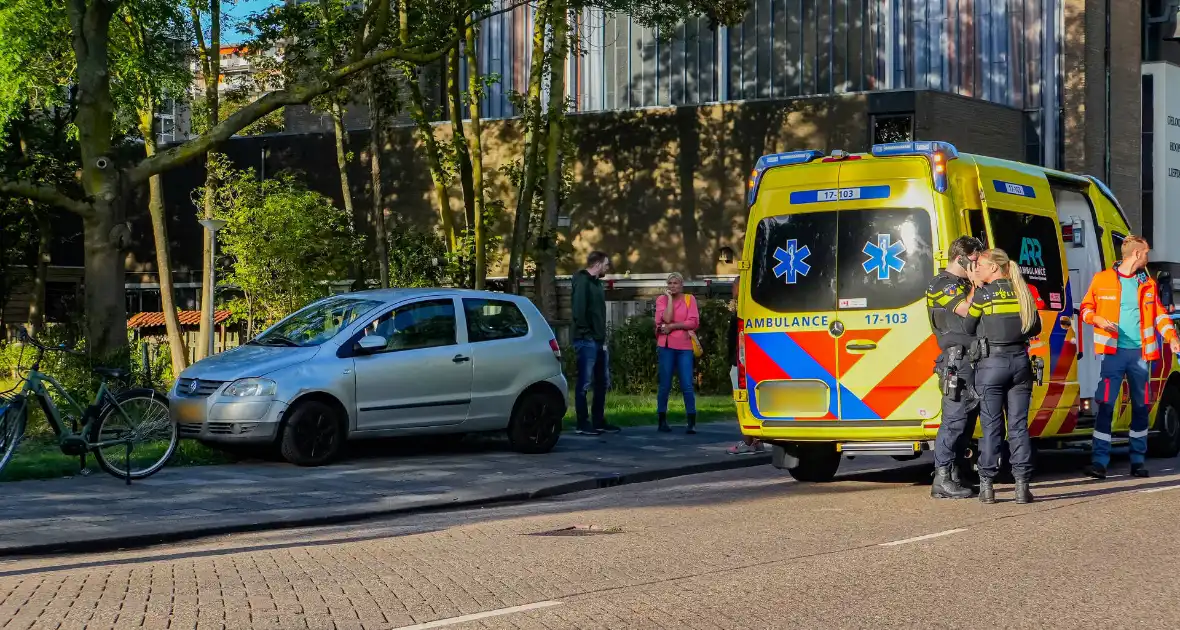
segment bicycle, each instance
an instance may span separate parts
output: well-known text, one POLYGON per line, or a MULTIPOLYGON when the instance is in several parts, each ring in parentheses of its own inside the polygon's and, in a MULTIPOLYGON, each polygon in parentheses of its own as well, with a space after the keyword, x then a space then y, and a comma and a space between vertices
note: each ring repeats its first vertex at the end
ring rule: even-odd
POLYGON ((141 388, 115 393, 107 386, 107 380, 123 380, 129 375, 124 369, 97 367, 92 371, 103 378, 93 403, 86 407, 79 403, 53 377, 39 371, 45 352, 58 352, 75 356, 86 356, 64 347, 47 347, 21 330, 20 340, 38 350, 32 368, 22 377, 23 387, 20 392, 9 396, 0 395, 0 472, 7 465, 24 435, 31 400, 37 400, 57 438, 60 450, 66 455, 79 457, 85 470, 85 455, 91 451, 104 471, 131 484, 132 479, 145 479, 163 468, 175 452, 179 441, 178 431, 170 416, 167 398, 153 389, 141 388), (53 400, 50 388, 58 394, 68 408, 64 415, 53 400))

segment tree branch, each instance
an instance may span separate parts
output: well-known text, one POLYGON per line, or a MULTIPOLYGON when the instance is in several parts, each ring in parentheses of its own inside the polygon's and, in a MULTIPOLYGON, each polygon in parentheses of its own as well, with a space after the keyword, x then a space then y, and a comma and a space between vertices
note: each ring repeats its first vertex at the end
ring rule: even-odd
POLYGON ((181 165, 203 155, 215 146, 266 115, 288 105, 303 104, 327 92, 347 78, 375 66, 397 59, 420 65, 428 64, 442 58, 463 38, 463 32, 457 32, 441 49, 426 53, 413 49, 388 49, 356 62, 345 64, 329 75, 327 79, 319 83, 302 84, 269 93, 239 110, 199 137, 143 160, 128 171, 128 178, 131 184, 142 183, 152 176, 181 165))
POLYGON ((91 204, 71 198, 52 187, 42 186, 26 181, 12 181, 0 179, 0 195, 24 198, 62 208, 84 217, 92 216, 95 210, 91 204))

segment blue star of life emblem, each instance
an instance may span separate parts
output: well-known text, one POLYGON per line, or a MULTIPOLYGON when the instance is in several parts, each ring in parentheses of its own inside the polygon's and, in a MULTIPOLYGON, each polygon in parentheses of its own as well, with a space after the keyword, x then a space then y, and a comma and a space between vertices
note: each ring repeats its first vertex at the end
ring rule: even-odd
POLYGON ((785 276, 786 284, 796 284, 799 275, 807 276, 811 266, 804 261, 810 254, 808 246, 798 247, 796 239, 789 239, 786 244, 786 249, 776 248, 773 256, 779 263, 773 268, 774 276, 779 277, 785 276))
POLYGON ((906 251, 905 244, 900 241, 891 243, 891 236, 887 234, 877 234, 877 243, 867 242, 862 252, 870 257, 862 264, 866 273, 877 272, 877 280, 889 280, 892 271, 902 271, 906 262, 899 256, 906 251))

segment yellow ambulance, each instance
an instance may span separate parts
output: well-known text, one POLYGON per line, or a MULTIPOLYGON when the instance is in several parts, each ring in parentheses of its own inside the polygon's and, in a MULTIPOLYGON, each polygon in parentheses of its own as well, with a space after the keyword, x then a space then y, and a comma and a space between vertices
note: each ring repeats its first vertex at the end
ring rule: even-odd
MULTIPOLYGON (((939 353, 925 305, 925 292, 934 275, 947 265, 947 246, 960 235, 973 235, 1017 259, 1038 303, 1044 331, 1032 344, 1031 353, 1045 361, 1043 385, 1035 387, 1028 422, 1033 439, 1057 444, 1087 439, 1094 424, 1092 397, 1099 379, 1099 359, 1094 355, 1091 327, 1081 322, 1077 309, 1093 275, 1116 262, 1129 225, 1112 192, 1097 179, 979 155, 961 154, 949 143, 927 141, 875 145, 868 155, 801 151, 762 156, 749 180, 749 214, 740 274, 739 383, 734 395, 743 434, 773 445, 774 465, 805 481, 830 481, 844 455, 889 455, 904 461, 931 449, 940 424, 940 388, 932 368, 939 353)), ((1155 455, 1180 453, 1180 382, 1166 343, 1164 355, 1152 371, 1153 432, 1150 444, 1155 455)), ((1125 435, 1131 421, 1125 386, 1114 429, 1125 435)), ((1161 301, 1171 308, 1171 279, 1160 273, 1161 301)))

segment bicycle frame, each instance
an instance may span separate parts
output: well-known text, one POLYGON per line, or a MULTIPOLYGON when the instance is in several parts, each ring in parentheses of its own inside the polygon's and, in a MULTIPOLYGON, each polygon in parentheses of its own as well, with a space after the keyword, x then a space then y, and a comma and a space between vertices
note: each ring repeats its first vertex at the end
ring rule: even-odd
MULTIPOLYGON (((51 376, 40 372, 35 368, 28 371, 21 397, 23 401, 21 412, 27 417, 29 399, 35 397, 39 402, 48 422, 61 442, 73 437, 81 436, 85 441, 92 424, 98 421, 102 403, 113 405, 122 416, 126 417, 126 413, 107 387, 105 380, 101 383, 93 404, 87 408, 78 403, 60 383, 51 376), (72 411, 79 414, 80 427, 77 432, 72 429, 51 396, 50 386, 65 400, 72 411)), ((127 439, 87 442, 88 450, 116 445, 125 444, 127 439)))

